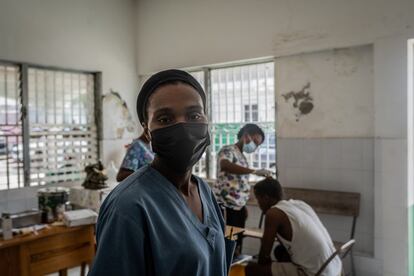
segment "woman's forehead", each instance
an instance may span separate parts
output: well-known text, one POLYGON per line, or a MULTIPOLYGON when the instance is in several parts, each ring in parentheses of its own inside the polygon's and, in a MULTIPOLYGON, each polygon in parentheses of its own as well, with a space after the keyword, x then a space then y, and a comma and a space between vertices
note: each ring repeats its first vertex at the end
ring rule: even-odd
POLYGON ((200 95, 192 86, 181 83, 176 84, 170 84, 162 86, 156 89, 153 94, 149 97, 147 106, 148 112, 152 111, 153 112, 159 109, 163 109, 168 108, 173 109, 190 107, 191 106, 199 106, 204 107, 202 99, 200 95))

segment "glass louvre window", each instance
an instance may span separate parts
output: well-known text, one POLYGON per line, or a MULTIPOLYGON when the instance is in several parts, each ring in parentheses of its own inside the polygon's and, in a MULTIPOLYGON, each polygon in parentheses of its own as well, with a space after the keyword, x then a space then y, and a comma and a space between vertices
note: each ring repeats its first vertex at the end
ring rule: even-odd
POLYGON ((94 74, 28 68, 28 110, 30 141, 29 145, 30 155, 30 185, 32 186, 64 181, 76 181, 84 178, 84 167, 88 164, 96 162, 98 157, 97 128, 95 123, 94 90, 94 74))
POLYGON ((258 106, 257 104, 253 104, 251 105, 245 105, 244 108, 244 121, 247 122, 257 122, 258 120, 258 106))
POLYGON ((212 132, 211 161, 212 177, 216 177, 216 156, 218 151, 225 145, 233 144, 237 142, 237 134, 241 127, 247 123, 254 123, 259 125, 264 130, 266 138, 263 144, 252 154, 247 154, 248 160, 251 167, 272 169, 276 161, 275 120, 274 75, 274 62, 215 69, 211 69, 211 102, 212 132))
POLYGON ((18 146, 22 141, 21 101, 21 87, 20 82, 21 76, 19 67, 15 65, 8 65, 0 63, 0 190, 23 187, 24 183, 23 158, 22 148, 18 146))

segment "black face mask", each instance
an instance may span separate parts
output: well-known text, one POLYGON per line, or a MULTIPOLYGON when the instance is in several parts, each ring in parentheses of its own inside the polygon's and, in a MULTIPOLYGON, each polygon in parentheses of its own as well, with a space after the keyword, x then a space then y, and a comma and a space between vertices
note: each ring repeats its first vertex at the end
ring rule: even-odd
POLYGON ((151 132, 151 143, 153 151, 162 162, 170 168, 180 173, 186 173, 194 164, 198 162, 207 147, 210 143, 210 137, 208 129, 208 124, 202 123, 178 123, 178 124, 155 130, 151 132))

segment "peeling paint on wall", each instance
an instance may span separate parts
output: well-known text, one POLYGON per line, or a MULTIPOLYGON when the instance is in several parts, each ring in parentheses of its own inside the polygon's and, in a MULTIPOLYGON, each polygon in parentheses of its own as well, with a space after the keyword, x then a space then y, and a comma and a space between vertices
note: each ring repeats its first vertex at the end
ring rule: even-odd
POLYGON ((134 136, 134 134, 137 130, 136 124, 135 124, 127 105, 118 92, 111 90, 110 92, 102 96, 103 108, 104 110, 108 110, 104 114, 105 133, 104 137, 108 139, 118 139, 125 138, 128 136, 134 136))
POLYGON ((296 121, 298 122, 301 116, 309 114, 313 109, 314 108, 313 99, 310 95, 310 91, 311 85, 309 81, 301 90, 297 92, 293 91, 287 92, 289 93, 282 94, 282 96, 285 100, 285 102, 289 102, 290 99, 293 98, 293 103, 292 105, 294 109, 296 109, 295 115, 296 117, 296 121))

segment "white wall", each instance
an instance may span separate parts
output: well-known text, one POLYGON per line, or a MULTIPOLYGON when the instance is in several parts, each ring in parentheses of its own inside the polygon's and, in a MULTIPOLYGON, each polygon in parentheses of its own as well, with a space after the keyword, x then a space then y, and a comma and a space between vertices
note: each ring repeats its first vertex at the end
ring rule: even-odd
MULTIPOLYGON (((281 184, 287 186, 353 192, 361 193, 360 217, 358 217, 355 237, 357 241, 355 251, 372 257, 374 253, 374 151, 374 91, 373 68, 373 46, 360 46, 355 47, 289 56, 275 59, 275 68, 277 116, 277 153, 281 184), (290 91, 300 91, 307 83, 311 84, 308 91, 314 105, 313 111, 298 118, 294 115, 297 109, 293 108, 293 99, 285 100, 283 96, 290 91)), ((345 241, 350 238, 351 219, 342 217, 323 216, 322 220, 335 240, 345 241)))
POLYGON ((279 56, 324 49, 372 43, 376 38, 398 33, 414 28, 414 19, 411 14, 414 9, 414 1, 408 0, 389 1, 385 0, 355 0, 341 1, 315 0, 311 1, 303 0, 263 0, 259 1, 243 0, 210 0, 206 1, 182 0, 169 1, 165 0, 139 0, 137 12, 137 29, 138 33, 137 50, 137 61, 139 73, 143 74, 169 67, 187 67, 268 56, 279 56))
MULTIPOLYGON (((111 89, 118 91, 130 106, 134 106, 137 90, 137 80, 135 50, 135 0, 75 0, 71 1, 57 0, 28 0, 24 1, 0 0, 0 60, 17 61, 85 70, 98 71, 102 72, 103 87, 102 94, 107 93, 111 89)), ((36 207, 35 193, 32 188, 13 191, 0 191, 0 212, 5 209, 14 210, 36 207)), ((131 141, 128 136, 123 140, 116 140, 111 137, 103 136, 103 162, 113 158, 117 163, 124 153, 123 145, 131 141)), ((105 120, 106 115, 111 113, 107 110, 103 110, 105 120)))

